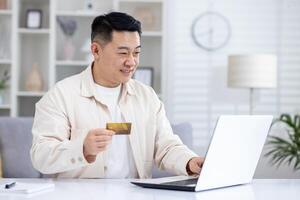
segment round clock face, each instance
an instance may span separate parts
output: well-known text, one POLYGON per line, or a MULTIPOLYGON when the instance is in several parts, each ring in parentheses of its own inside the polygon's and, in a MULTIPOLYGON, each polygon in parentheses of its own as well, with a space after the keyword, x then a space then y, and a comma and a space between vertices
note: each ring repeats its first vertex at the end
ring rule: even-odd
POLYGON ((195 43, 200 47, 206 50, 211 51, 218 49, 226 45, 230 38, 231 34, 231 29, 229 21, 222 15, 218 13, 214 12, 206 12, 197 17, 194 21, 192 25, 192 37, 195 43))

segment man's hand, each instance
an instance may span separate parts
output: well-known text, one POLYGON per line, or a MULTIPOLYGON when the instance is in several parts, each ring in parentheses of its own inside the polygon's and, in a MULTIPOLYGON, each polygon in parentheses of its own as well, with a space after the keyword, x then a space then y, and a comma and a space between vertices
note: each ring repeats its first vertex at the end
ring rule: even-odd
POLYGON ((204 160, 204 158, 202 157, 194 157, 188 161, 186 168, 188 174, 191 175, 196 174, 200 174, 204 160))
POLYGON ((115 133, 114 131, 103 129, 97 128, 99 129, 94 129, 90 130, 86 137, 84 141, 83 148, 83 153, 84 155, 86 160, 90 163, 94 162, 98 153, 105 151, 106 147, 110 144, 112 137, 115 133))

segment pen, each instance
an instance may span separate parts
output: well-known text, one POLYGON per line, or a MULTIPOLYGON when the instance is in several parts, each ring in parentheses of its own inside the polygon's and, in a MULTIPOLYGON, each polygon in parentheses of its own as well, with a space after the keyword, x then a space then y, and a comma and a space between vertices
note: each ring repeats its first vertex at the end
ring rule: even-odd
POLYGON ((12 183, 5 184, 5 189, 9 189, 15 186, 16 182, 12 182, 12 183))

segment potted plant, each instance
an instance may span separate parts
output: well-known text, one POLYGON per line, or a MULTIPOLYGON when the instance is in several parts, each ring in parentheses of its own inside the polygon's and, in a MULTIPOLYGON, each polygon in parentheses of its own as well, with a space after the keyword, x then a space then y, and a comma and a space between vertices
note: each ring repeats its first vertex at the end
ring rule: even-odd
POLYGON ((10 78, 8 70, 5 70, 3 76, 0 80, 0 104, 3 104, 4 102, 4 92, 5 90, 8 86, 8 82, 10 78))
POLYGON ((270 136, 267 142, 268 150, 265 156, 269 157, 272 164, 278 167, 286 163, 288 166, 292 166, 295 171, 300 170, 300 115, 296 115, 292 116, 288 114, 282 114, 279 118, 274 121, 272 125, 279 123, 283 123, 285 125, 286 129, 285 133, 287 134, 285 138, 277 136, 270 136))

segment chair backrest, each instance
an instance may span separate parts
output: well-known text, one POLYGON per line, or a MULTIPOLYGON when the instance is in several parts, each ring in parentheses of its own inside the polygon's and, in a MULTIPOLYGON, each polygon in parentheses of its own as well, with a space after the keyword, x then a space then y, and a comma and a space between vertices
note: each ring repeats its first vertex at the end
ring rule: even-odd
MULTIPOLYGON (((183 143, 184 144, 189 148, 192 150, 193 150, 193 141, 192 137, 193 129, 191 124, 187 122, 183 122, 185 123, 174 124, 170 126, 172 126, 173 133, 179 136, 183 143)), ((159 170, 156 166, 154 166, 152 172, 152 177, 155 178, 170 176, 175 175, 168 172, 159 170)))
MULTIPOLYGON (((33 122, 33 118, 20 118, 0 117, 0 152, 2 160, 2 169, 3 177, 8 178, 33 178, 44 177, 41 173, 34 169, 31 162, 30 154, 30 150, 32 142, 32 136, 31 131, 33 122)), ((182 123, 180 124, 172 125, 173 132, 179 136, 185 145, 187 145, 191 149, 193 149, 192 140, 192 127, 190 123, 182 123)), ((158 170, 155 165, 152 173, 154 177, 159 177, 170 176, 170 173, 158 170)))
POLYGON ((193 150, 193 129, 191 124, 187 122, 183 122, 185 123, 181 123, 172 125, 172 129, 175 135, 176 134, 177 134, 185 145, 192 150, 193 150))
POLYGON ((32 142, 32 136, 31 131, 33 122, 33 118, 20 118, 0 117, 0 149, 2 164, 2 171, 3 177, 8 178, 36 178, 41 177, 41 173, 34 169, 31 162, 30 155, 30 150, 32 142))

